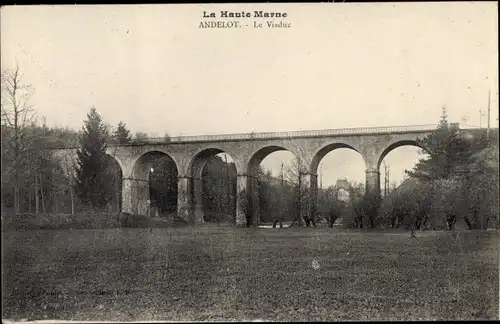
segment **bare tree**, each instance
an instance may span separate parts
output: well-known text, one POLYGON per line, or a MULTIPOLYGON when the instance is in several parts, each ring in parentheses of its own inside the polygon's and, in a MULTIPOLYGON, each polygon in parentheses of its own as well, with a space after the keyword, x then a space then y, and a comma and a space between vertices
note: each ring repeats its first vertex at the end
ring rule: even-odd
POLYGON ((338 199, 338 190, 335 186, 331 186, 326 189, 319 192, 319 209, 322 215, 327 215, 328 227, 332 228, 337 219, 341 216, 344 210, 345 204, 338 199))
POLYGON ((385 160, 383 161, 384 173, 384 197, 385 197, 389 194, 390 190, 390 166, 386 164, 385 160))
MULTIPOLYGON (((399 227, 403 221, 405 217, 409 217, 412 213, 415 208, 413 199, 415 199, 416 191, 408 186, 404 187, 399 187, 392 191, 388 197, 390 205, 390 210, 391 216, 390 221, 392 229, 393 228, 399 227)), ((415 225, 413 222, 411 226, 415 225)))
POLYGON ((309 200, 309 191, 307 187, 302 182, 302 165, 299 157, 289 164, 284 166, 284 173, 285 181, 291 186, 293 191, 292 202, 292 209, 294 214, 294 218, 290 227, 293 227, 297 222, 297 226, 301 227, 305 224, 308 228, 312 222, 315 227, 315 222, 307 215, 301 215, 301 210, 308 208, 309 200))
POLYGON ((26 154, 28 148, 26 127, 35 122, 35 114, 34 109, 30 102, 32 86, 24 84, 22 80, 23 76, 18 65, 13 69, 6 69, 1 71, 1 120, 3 125, 10 129, 10 135, 7 142, 7 147, 12 153, 13 158, 11 168, 13 178, 14 194, 14 209, 15 213, 20 213, 20 190, 21 174, 22 170, 26 170, 27 163, 26 154))
POLYGON ((70 194, 71 204, 71 214, 73 215, 75 212, 75 195, 74 191, 75 177, 75 173, 76 163, 73 156, 71 156, 69 152, 65 151, 64 155, 63 155, 61 163, 63 171, 64 177, 63 186, 67 188, 70 194))
POLYGON ((364 197, 365 189, 364 185, 362 183, 358 183, 353 181, 349 181, 349 195, 348 206, 351 211, 355 227, 358 228, 363 228, 363 224, 364 212, 362 206, 362 202, 364 197))

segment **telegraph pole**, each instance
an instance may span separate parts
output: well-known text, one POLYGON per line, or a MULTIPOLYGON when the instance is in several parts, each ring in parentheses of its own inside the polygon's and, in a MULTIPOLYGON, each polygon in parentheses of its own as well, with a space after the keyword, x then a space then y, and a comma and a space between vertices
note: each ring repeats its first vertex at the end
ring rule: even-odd
POLYGON ((231 206, 230 201, 230 180, 228 164, 227 158, 227 154, 225 153, 224 152, 225 162, 226 178, 227 186, 226 191, 227 189, 226 198, 226 202, 227 206, 226 207, 226 213, 228 213, 228 217, 230 215, 232 215, 232 211, 230 210, 231 206))
POLYGON ((488 96, 488 101, 487 118, 487 130, 486 137, 488 142, 489 142, 490 126, 490 93, 491 91, 489 89, 488 96))
POLYGON ((284 178, 283 167, 283 163, 281 163, 281 172, 280 170, 281 176, 281 184, 280 207, 280 213, 281 221, 283 221, 284 217, 284 191, 284 178))

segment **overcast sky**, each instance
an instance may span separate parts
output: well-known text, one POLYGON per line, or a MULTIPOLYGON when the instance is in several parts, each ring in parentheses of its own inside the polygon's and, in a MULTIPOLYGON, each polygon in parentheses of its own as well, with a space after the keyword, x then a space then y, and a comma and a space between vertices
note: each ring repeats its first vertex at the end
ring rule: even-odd
MULTIPOLYGON (((92 6, 32 6, 1 7, 1 68, 14 67, 16 60, 24 73, 24 81, 33 85, 35 93, 32 99, 39 116, 45 116, 47 124, 80 128, 90 107, 94 105, 107 122, 113 125, 124 120, 133 132, 147 132, 153 136, 259 132, 373 126, 430 124, 438 122, 441 105, 448 105, 449 121, 480 125, 479 109, 486 110, 490 88, 492 125, 498 125, 498 23, 496 2, 452 2, 448 3, 295 4, 92 6), (217 12, 221 10, 258 10, 287 12, 291 28, 283 29, 256 28, 222 29, 198 29, 203 10, 217 12)), ((339 151, 328 155, 323 162, 324 183, 332 183, 341 175, 360 182, 364 179, 363 163, 357 153, 339 151)), ((401 178, 403 167, 410 168, 417 156, 415 148, 402 147, 388 156, 395 178, 401 178)), ((275 168, 286 155, 276 153, 264 162, 275 168)))

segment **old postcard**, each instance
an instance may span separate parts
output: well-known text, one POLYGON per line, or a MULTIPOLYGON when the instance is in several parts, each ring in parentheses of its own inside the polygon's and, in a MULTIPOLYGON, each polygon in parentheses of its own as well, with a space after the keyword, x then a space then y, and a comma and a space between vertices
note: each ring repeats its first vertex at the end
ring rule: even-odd
POLYGON ((5 6, 1 8, 2 256, 2 319, 7 322, 47 321, 141 321, 333 321, 360 320, 499 320, 499 267, 498 6, 497 2, 343 3, 294 3, 46 6, 5 6))

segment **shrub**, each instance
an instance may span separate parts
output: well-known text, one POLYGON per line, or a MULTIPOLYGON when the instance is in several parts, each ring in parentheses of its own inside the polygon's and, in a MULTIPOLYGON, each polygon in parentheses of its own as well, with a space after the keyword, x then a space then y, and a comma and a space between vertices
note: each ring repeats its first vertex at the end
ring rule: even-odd
POLYGON ((147 216, 136 215, 127 213, 115 214, 117 213, 103 213, 97 214, 84 213, 80 214, 20 214, 2 215, 2 231, 20 231, 50 229, 53 230, 100 229, 123 228, 147 228, 152 227, 159 228, 163 227, 182 226, 187 223, 183 220, 175 218, 170 221, 162 221, 154 220, 147 216))

